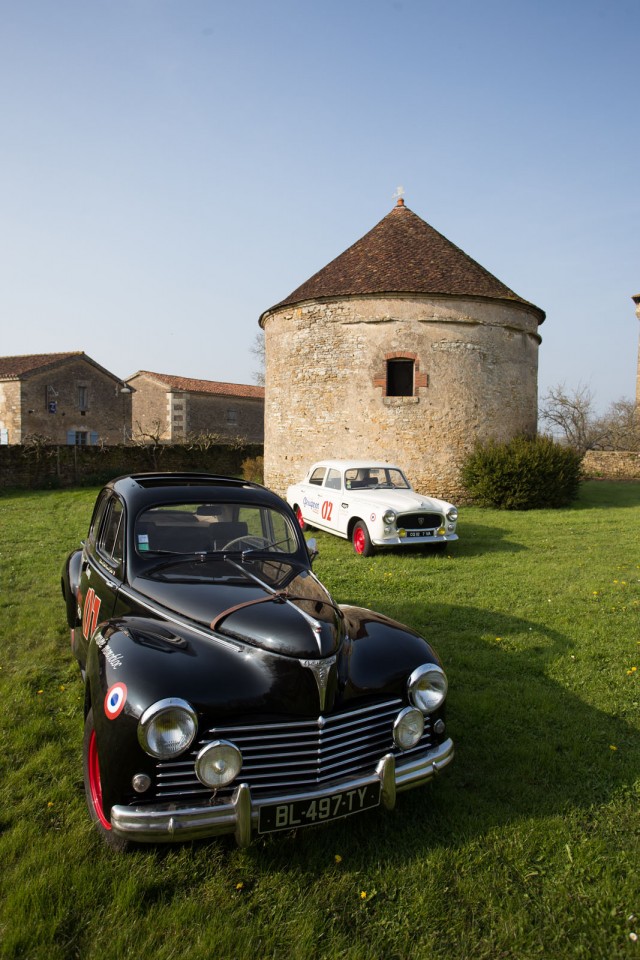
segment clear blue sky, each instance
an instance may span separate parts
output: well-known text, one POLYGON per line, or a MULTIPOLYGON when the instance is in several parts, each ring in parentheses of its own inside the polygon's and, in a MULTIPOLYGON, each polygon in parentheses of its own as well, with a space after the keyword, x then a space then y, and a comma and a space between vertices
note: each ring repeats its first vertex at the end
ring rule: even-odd
POLYGON ((251 351, 259 316, 373 227, 392 208, 395 188, 403 184, 407 205, 518 293, 547 311, 540 354, 540 393, 557 384, 591 386, 599 408, 634 394, 639 328, 630 296, 640 292, 640 46, 640 0, 265 0, 6 0, 0 5, 0 281, 1 355, 81 349, 121 378, 143 369, 209 379, 251 383, 257 362, 251 351))

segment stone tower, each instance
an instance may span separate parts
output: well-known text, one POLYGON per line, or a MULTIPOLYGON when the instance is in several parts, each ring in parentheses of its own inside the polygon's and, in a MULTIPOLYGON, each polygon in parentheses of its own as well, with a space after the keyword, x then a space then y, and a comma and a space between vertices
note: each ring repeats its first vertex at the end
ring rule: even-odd
MULTIPOLYGON (((636 388, 636 405, 640 408, 640 342, 639 342, 637 367, 636 388)), ((640 294, 639 294, 632 297, 636 307, 636 316, 640 321, 640 294)))
POLYGON ((545 312, 517 295, 409 209, 402 199, 372 230, 279 303, 264 312, 259 319, 265 333, 266 365, 265 425, 265 483, 282 493, 290 482, 299 481, 310 464, 321 458, 372 458, 399 463, 419 490, 454 500, 460 494, 459 463, 477 440, 507 440, 519 434, 536 435, 539 328, 545 312))

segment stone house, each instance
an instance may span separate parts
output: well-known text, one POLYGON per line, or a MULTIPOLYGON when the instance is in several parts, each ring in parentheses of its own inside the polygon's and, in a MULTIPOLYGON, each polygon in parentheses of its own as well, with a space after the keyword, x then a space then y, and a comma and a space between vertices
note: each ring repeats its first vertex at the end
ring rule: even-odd
POLYGON ((300 480, 311 463, 322 458, 375 458, 400 463, 419 490, 454 500, 461 495, 458 470, 466 453, 479 440, 507 440, 518 434, 536 435, 539 326, 545 319, 544 311, 519 296, 409 209, 402 199, 371 231, 259 318, 265 334, 265 482, 281 494, 289 483, 300 480))
POLYGON ((239 437, 250 443, 262 443, 264 436, 264 387, 252 385, 229 383, 181 377, 141 370, 128 378, 127 383, 132 389, 132 434, 134 440, 157 436, 164 443, 180 443, 198 435, 216 435, 225 440, 239 437))
POLYGON ((131 392, 124 382, 81 352, 74 352, 0 357, 0 444, 20 444, 30 437, 42 437, 55 444, 86 445, 123 443, 129 437, 131 420, 131 392))

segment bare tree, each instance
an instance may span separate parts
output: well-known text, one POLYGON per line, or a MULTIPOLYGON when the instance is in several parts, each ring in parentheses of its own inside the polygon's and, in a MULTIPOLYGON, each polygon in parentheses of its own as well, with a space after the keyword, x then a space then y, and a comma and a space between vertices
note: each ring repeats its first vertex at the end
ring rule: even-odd
POLYGON ((261 385, 265 384, 266 353, 265 344, 265 337, 264 332, 261 328, 256 334, 251 348, 251 352, 254 356, 259 364, 258 369, 253 372, 253 377, 256 384, 261 385))
POLYGON ((602 428, 597 422, 593 407, 593 395, 590 389, 583 385, 579 385, 572 391, 568 391, 563 384, 550 389, 542 399, 540 410, 540 421, 550 427, 552 434, 583 454, 588 449, 600 448, 604 437, 602 428))
POLYGON ((146 445, 160 446, 163 441, 164 428, 160 419, 156 419, 149 425, 143 426, 140 421, 135 421, 135 428, 131 439, 131 443, 136 446, 148 446, 146 445))
POLYGON ((541 402, 540 421, 549 427, 552 434, 582 453, 589 449, 631 451, 640 450, 640 410, 636 404, 625 399, 612 403, 604 415, 597 416, 594 410, 592 391, 582 384, 572 391, 568 391, 562 384, 550 389, 541 402))
POLYGON ((633 402, 625 399, 621 399, 611 404, 606 413, 597 421, 599 428, 603 435, 603 448, 620 451, 640 451, 640 408, 633 402))

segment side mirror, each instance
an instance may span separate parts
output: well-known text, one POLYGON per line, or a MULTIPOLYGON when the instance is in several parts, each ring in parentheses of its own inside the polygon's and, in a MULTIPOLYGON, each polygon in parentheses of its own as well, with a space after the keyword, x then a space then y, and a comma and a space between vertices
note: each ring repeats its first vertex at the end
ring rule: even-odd
POLYGON ((319 553, 317 546, 317 542, 315 538, 310 538, 306 543, 309 557, 311 564, 315 559, 319 553))

